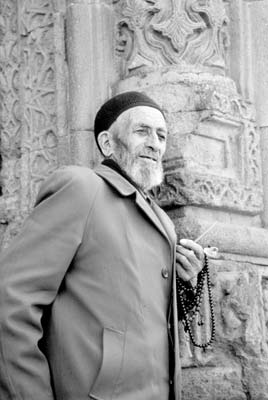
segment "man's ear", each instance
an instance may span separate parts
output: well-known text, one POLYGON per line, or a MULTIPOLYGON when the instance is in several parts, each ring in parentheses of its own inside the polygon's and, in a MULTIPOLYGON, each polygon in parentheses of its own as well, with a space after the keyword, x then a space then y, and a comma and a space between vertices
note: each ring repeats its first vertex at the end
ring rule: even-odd
POLYGON ((111 133, 108 131, 104 131, 100 132, 97 138, 101 151, 105 157, 109 157, 111 156, 113 152, 112 147, 112 140, 111 133))

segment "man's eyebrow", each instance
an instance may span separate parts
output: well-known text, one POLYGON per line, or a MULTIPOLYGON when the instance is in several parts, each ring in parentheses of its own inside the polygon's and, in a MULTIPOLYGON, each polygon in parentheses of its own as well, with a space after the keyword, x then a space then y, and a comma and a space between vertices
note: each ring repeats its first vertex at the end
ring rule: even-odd
MULTIPOLYGON (((151 126, 144 123, 136 123, 134 126, 134 128, 136 128, 140 127, 150 129, 151 127, 151 126)), ((160 131, 168 133, 168 130, 167 129, 163 127, 159 127, 158 129, 157 127, 157 131, 160 131)))
POLYGON ((138 127, 149 128, 150 128, 150 126, 144 123, 140 123, 138 122, 134 124, 134 128, 138 127))

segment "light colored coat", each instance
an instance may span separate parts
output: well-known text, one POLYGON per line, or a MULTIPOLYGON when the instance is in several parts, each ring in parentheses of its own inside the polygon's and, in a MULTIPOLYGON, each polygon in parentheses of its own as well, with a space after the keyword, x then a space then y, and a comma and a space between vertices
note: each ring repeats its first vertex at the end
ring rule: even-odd
POLYGON ((0 277, 0 400, 111 400, 168 400, 170 384, 169 367, 168 319, 173 313, 174 325, 173 333, 175 365, 174 387, 170 398, 178 400, 180 396, 180 374, 177 320, 174 262, 176 236, 172 222, 162 210, 154 204, 150 205, 128 181, 109 167, 101 165, 95 172, 83 167, 65 167, 52 174, 42 186, 34 210, 24 225, 21 233, 1 258, 0 277))

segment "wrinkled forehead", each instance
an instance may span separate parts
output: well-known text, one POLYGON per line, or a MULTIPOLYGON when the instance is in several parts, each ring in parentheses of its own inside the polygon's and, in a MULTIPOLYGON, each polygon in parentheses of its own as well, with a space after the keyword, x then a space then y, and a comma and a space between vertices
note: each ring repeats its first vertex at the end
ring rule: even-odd
POLYGON ((125 111, 118 117, 117 121, 122 124, 126 123, 130 126, 137 125, 145 125, 154 128, 167 130, 167 126, 166 121, 162 113, 158 109, 147 106, 136 106, 136 107, 129 109, 125 111))

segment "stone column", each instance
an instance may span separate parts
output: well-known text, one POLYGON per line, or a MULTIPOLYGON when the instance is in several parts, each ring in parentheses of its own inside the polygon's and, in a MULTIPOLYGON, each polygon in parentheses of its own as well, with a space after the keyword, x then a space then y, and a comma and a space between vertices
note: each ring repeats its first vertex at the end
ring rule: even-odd
POLYGON ((98 108, 102 103, 106 99, 110 96, 111 92, 110 86, 113 79, 113 14, 110 7, 98 0, 68 0, 67 5, 67 53, 70 76, 70 92, 69 115, 71 139, 71 162, 77 164, 94 166, 98 157, 93 135, 93 127, 94 117, 98 108))
POLYGON ((262 164, 264 192, 264 202, 263 223, 266 228, 268 227, 268 71, 267 66, 268 52, 268 48, 265 40, 260 39, 266 37, 268 29, 268 9, 267 5, 264 1, 252 3, 250 9, 252 17, 252 42, 254 43, 252 55, 254 70, 254 86, 255 90, 254 95, 256 106, 258 123, 261 131, 262 164))

